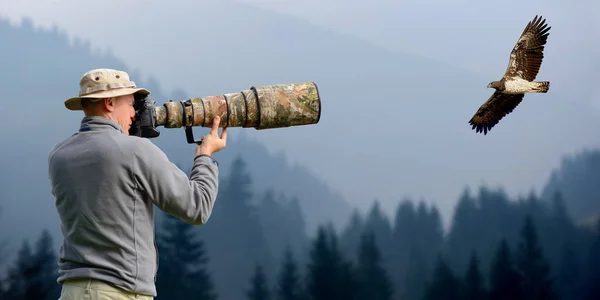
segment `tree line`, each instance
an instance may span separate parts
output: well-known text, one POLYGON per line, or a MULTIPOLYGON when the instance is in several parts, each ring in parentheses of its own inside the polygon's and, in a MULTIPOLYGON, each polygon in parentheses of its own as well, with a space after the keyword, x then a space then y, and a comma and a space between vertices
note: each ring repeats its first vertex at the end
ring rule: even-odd
MULTIPOLYGON (((239 157, 232 165, 228 176, 222 180, 218 202, 208 224, 201 226, 192 226, 169 215, 157 212, 157 246, 159 250, 159 269, 157 279, 158 299, 246 299, 250 300, 391 299, 423 300, 446 299, 583 299, 600 299, 600 259, 593 253, 600 253, 600 222, 585 227, 571 218, 559 191, 550 199, 543 199, 534 193, 523 198, 511 199, 500 189, 481 187, 476 195, 466 189, 456 205, 450 229, 444 232, 437 206, 407 199, 400 201, 392 219, 388 218, 376 200, 366 214, 355 211, 344 228, 337 230, 332 224, 322 224, 312 235, 305 232, 300 199, 278 193, 273 189, 259 192, 252 190, 252 177, 239 157)), ((57 299, 61 288, 56 282, 56 256, 49 233, 45 229, 33 247, 25 240, 0 285, 0 299, 57 299)))

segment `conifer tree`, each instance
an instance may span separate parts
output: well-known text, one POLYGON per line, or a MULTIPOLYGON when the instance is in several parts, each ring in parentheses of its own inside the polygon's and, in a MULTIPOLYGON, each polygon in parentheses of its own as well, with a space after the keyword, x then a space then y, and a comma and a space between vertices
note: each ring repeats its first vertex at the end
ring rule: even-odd
POLYGON ((556 287, 561 299, 581 299, 582 283, 583 277, 581 271, 581 266, 573 246, 569 242, 565 242, 561 247, 560 258, 558 265, 557 280, 557 286, 556 287))
POLYGON ((600 218, 596 222, 595 237, 588 252, 587 250, 585 269, 585 277, 583 285, 584 286, 583 291, 584 296, 583 297, 584 300, 595 300, 600 299, 600 285, 598 284, 600 281, 600 255, 597 254, 600 253, 600 218))
POLYGON ((449 263, 453 268, 462 272, 463 268, 467 267, 469 263, 469 250, 477 247, 476 241, 482 241, 483 232, 482 234, 481 226, 477 226, 477 218, 480 213, 477 206, 476 199, 472 197, 470 190, 465 187, 456 205, 452 216, 450 229, 446 241, 448 252, 451 258, 449 263))
MULTIPOLYGON (((272 268, 271 272, 267 272, 269 281, 276 281, 277 273, 276 267, 283 264, 286 247, 291 248, 288 250, 298 253, 302 253, 305 249, 307 241, 305 233, 305 226, 301 208, 297 197, 288 197, 283 192, 276 193, 273 188, 268 188, 264 193, 258 206, 259 220, 266 242, 269 246, 269 253, 272 253, 272 268)), ((261 263, 263 267, 266 265, 261 263)))
POLYGON ((519 274, 515 269, 510 248, 506 239, 502 237, 494 256, 490 272, 490 279, 489 300, 503 300, 507 299, 516 300, 526 300, 522 297, 521 278, 519 274))
POLYGON ((386 214, 382 210, 379 200, 375 200, 372 205, 366 216, 363 232, 357 232, 359 238, 356 250, 351 251, 351 255, 355 257, 361 242, 362 237, 365 232, 369 231, 374 235, 374 239, 376 242, 382 261, 389 262, 392 255, 392 225, 386 214))
POLYGON ((320 225, 317 230, 317 235, 313 242, 307 267, 307 280, 306 291, 309 300, 334 300, 343 299, 344 289, 349 287, 346 283, 351 282, 350 277, 350 272, 351 268, 346 264, 339 251, 337 242, 337 238, 331 226, 320 225))
POLYGON ((211 276, 207 269, 209 259, 206 253, 204 242, 196 237, 193 230, 193 226, 169 214, 165 214, 162 224, 157 244, 159 251, 159 270, 157 276, 157 286, 158 294, 157 299, 188 299, 190 295, 194 295, 194 299, 205 300, 213 300, 218 298, 214 289, 214 285, 211 276))
POLYGON ((301 284, 298 266, 290 247, 289 246, 285 248, 284 255, 284 259, 279 273, 277 279, 276 296, 276 300, 303 300, 303 289, 301 284))
POLYGON ((268 287, 268 281, 261 265, 256 265, 252 276, 250 279, 250 283, 251 287, 247 292, 247 300, 271 300, 271 293, 268 287))
POLYGON ((388 269, 394 285, 394 293, 398 295, 400 299, 420 299, 421 292, 424 290, 424 282, 426 281, 425 270, 425 260, 420 251, 416 248, 415 236, 422 233, 418 225, 414 203, 409 199, 405 199, 400 202, 395 211, 393 233, 393 248, 392 257, 388 269))
POLYGON ((472 250, 467 270, 464 277, 465 287, 464 300, 484 300, 486 295, 483 279, 483 277, 480 271, 480 262, 476 252, 472 250))
POLYGON ((58 275, 57 260, 53 245, 53 241, 49 231, 50 230, 44 229, 35 244, 35 251, 32 258, 32 264, 38 272, 33 276, 30 277, 31 283, 31 290, 29 294, 31 298, 42 299, 57 299, 60 295, 60 286, 56 281, 58 275))
POLYGON ((343 259, 340 271, 340 275, 337 299, 344 300, 360 300, 365 298, 358 297, 357 292, 357 287, 356 269, 353 263, 349 260, 343 259))
POLYGON ((247 168, 247 163, 241 156, 237 156, 232 162, 227 177, 222 180, 219 193, 211 220, 201 229, 200 234, 209 237, 211 250, 218 254, 211 259, 216 274, 215 281, 221 296, 225 299, 242 299, 246 297, 246 289, 249 279, 253 274, 255 265, 259 264, 268 278, 274 278, 276 264, 271 254, 259 216, 257 208, 255 204, 259 198, 253 188, 253 182, 251 174, 247 168))
POLYGON ((553 281, 550 276, 550 267, 543 254, 538 238, 537 230, 535 226, 531 215, 526 214, 521 231, 517 254, 517 269, 521 276, 522 284, 523 297, 528 300, 549 300, 556 299, 556 295, 554 290, 553 281))
POLYGON ((404 290, 402 290, 402 295, 401 299, 421 299, 426 291, 428 278, 426 277, 429 273, 426 267, 424 255, 418 248, 413 247, 409 250, 408 257, 408 264, 405 276, 401 279, 404 284, 404 290))
MULTIPOLYGON (((6 294, 6 289, 5 285, 7 282, 6 274, 4 272, 0 273, 0 299, 6 299, 7 295, 6 294)), ((5 259, 6 255, 5 251, 6 251, 7 242, 4 240, 0 240, 0 268, 4 268, 5 266, 6 261, 5 259)), ((1 205, 0 207, 0 216, 2 212, 3 211, 1 205)))
POLYGON ((351 214, 347 223, 345 227, 342 231, 340 235, 340 244, 342 253, 352 259, 358 248, 360 241, 360 237, 363 231, 364 231, 365 223, 361 214, 358 209, 354 209, 351 214))
POLYGON ((358 252, 357 259, 358 263, 356 273, 357 277, 356 279, 358 284, 357 289, 357 295, 358 299, 387 300, 392 298, 392 286, 386 270, 382 263, 381 254, 377 245, 375 235, 373 231, 369 230, 362 235, 358 252))
POLYGON ((8 270, 7 279, 8 290, 6 292, 6 299, 26 299, 25 296, 31 284, 29 277, 37 272, 31 265, 33 255, 28 241, 24 240, 19 248, 16 259, 13 266, 8 270))
POLYGON ((16 300, 25 299, 56 299, 60 294, 60 287, 56 282, 56 261, 52 245, 52 239, 48 230, 43 230, 35 245, 33 252, 28 241, 23 241, 15 263, 8 272, 7 280, 9 287, 5 294, 6 299, 12 299, 16 300))
POLYGON ((444 258, 440 255, 438 255, 432 276, 432 279, 428 285, 426 290, 424 300, 461 300, 461 281, 455 276, 444 258))

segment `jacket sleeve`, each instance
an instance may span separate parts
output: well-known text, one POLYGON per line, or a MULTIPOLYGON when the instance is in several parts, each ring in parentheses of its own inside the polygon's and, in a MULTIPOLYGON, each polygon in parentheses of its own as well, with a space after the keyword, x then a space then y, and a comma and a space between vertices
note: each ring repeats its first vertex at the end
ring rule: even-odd
POLYGON ((212 212, 218 193, 218 166, 210 156, 199 156, 194 159, 189 179, 182 170, 170 161, 164 152, 151 142, 141 138, 135 153, 134 175, 139 188, 147 195, 151 201, 163 211, 177 217, 190 224, 203 224, 207 222, 212 212))

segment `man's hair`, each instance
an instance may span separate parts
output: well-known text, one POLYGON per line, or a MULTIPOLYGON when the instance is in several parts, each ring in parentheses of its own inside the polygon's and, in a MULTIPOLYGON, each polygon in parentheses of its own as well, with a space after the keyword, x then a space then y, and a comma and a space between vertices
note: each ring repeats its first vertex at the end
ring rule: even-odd
MULTIPOLYGON (((81 101, 81 105, 84 111, 85 110, 86 110, 93 107, 94 106, 101 101, 91 101, 93 100, 88 98, 84 98, 79 101, 81 101)), ((99 100, 103 100, 105 99, 101 99, 99 100)))
POLYGON ((125 96, 114 96, 112 97, 107 97, 98 99, 84 98, 81 99, 81 103, 82 107, 84 110, 89 109, 93 109, 107 99, 112 98, 115 103, 125 96))
MULTIPOLYGON (((106 98, 94 99, 86 98, 82 98, 81 101, 81 106, 83 111, 85 115, 93 115, 100 112, 97 110, 102 106, 104 102, 108 97, 106 98)), ((115 102, 120 97, 112 97, 115 102)))

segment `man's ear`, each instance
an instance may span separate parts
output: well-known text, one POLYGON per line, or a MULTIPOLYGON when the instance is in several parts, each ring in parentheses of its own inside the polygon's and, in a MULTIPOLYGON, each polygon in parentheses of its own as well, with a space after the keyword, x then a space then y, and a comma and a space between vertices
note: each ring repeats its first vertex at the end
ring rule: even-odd
POLYGON ((116 105, 116 101, 117 99, 113 97, 103 98, 103 103, 106 110, 110 112, 114 111, 116 105))

